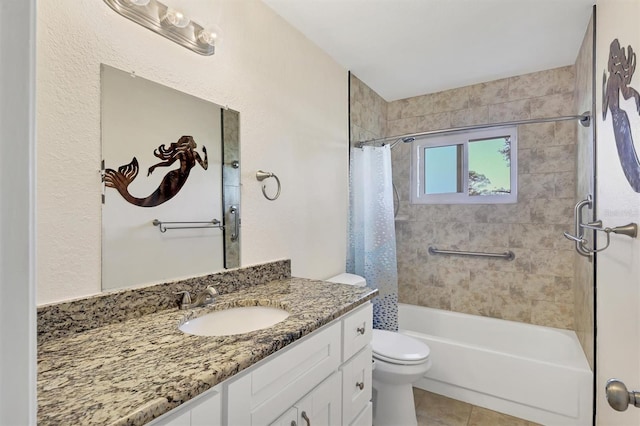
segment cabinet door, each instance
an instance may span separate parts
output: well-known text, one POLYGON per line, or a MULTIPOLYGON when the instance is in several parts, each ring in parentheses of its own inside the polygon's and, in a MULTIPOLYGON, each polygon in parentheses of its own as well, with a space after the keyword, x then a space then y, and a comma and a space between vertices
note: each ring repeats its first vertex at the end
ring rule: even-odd
POLYGON ((334 323, 299 342, 281 353, 276 354, 257 367, 250 373, 230 382, 227 387, 228 397, 228 422, 229 426, 244 425, 263 426, 271 423, 292 406, 312 389, 337 370, 340 364, 340 323, 334 323))
POLYGON ((292 407, 279 418, 277 420, 270 424, 270 426, 297 426, 298 413, 296 408, 292 407))
POLYGON ((204 399, 196 406, 191 411, 191 426, 221 426, 221 395, 219 392, 215 392, 215 394, 211 395, 204 399))
POLYGON ((341 385, 342 381, 341 372, 336 372, 313 390, 298 403, 295 406, 298 412, 298 426, 333 426, 341 424, 341 385))
POLYGON ((159 426, 190 426, 191 417, 191 413, 187 410, 186 412, 177 413, 169 417, 164 418, 157 423, 153 423, 159 426))

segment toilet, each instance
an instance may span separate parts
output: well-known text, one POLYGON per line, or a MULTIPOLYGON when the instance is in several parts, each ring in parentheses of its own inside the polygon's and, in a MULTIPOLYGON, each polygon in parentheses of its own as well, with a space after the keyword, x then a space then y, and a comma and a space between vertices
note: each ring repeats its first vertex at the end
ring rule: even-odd
MULTIPOLYGON (((421 378, 431 368, 430 348, 421 341, 397 332, 374 329, 372 335, 372 351, 375 364, 373 372, 373 426, 416 426, 417 422, 413 395, 412 384, 421 378)), ((366 286, 366 280, 362 277, 352 274, 344 273, 328 279, 327 281, 358 286, 366 286)))

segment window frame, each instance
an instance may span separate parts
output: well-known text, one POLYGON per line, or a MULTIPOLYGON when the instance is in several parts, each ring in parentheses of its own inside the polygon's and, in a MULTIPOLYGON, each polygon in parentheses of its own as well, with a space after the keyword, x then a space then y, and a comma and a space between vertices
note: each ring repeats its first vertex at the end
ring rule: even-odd
POLYGON ((411 165, 410 200, 411 204, 512 204, 517 203, 518 192, 517 153, 517 126, 506 126, 480 130, 463 131, 442 135, 424 137, 413 142, 411 153, 411 165), (469 165, 468 150, 470 142, 500 138, 510 137, 510 182, 511 194, 479 195, 469 195, 468 191, 469 165), (430 148, 462 145, 462 187, 464 192, 454 193, 425 194, 423 189, 425 172, 423 152, 425 148, 430 148))

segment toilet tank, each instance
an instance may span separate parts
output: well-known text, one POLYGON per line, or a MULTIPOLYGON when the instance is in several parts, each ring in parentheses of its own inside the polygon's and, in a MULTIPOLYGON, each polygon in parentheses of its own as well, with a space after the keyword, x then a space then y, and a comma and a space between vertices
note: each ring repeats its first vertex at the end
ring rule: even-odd
POLYGON ((359 287, 363 287, 366 286, 366 280, 361 276, 353 274, 347 273, 343 273, 338 275, 337 275, 327 279, 325 281, 336 283, 352 285, 359 287))

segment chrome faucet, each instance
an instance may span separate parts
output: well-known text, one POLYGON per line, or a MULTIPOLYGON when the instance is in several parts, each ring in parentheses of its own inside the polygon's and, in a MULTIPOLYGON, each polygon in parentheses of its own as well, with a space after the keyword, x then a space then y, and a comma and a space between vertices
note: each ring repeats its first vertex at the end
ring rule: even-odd
POLYGON ((185 310, 208 305, 215 302, 215 297, 219 294, 213 286, 208 286, 205 290, 198 294, 193 302, 189 291, 181 291, 176 294, 182 294, 183 296, 179 305, 179 309, 185 310))

